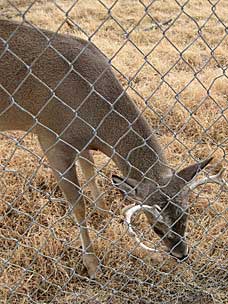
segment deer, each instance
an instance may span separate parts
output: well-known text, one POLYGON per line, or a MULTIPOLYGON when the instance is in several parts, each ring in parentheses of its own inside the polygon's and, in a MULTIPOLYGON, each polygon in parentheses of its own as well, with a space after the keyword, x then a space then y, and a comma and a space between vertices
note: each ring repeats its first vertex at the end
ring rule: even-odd
POLYGON ((79 227, 83 253, 83 262, 90 278, 95 279, 100 263, 94 251, 87 227, 85 202, 82 194, 76 168, 77 160, 91 190, 95 204, 100 211, 107 211, 108 207, 102 198, 101 191, 97 185, 94 161, 91 151, 100 151, 113 160, 121 172, 122 176, 112 175, 112 184, 119 189, 124 196, 134 201, 124 212, 129 227, 129 231, 143 248, 150 249, 139 240, 131 225, 133 213, 144 212, 151 229, 160 237, 170 255, 181 261, 187 259, 189 252, 186 237, 186 232, 189 209, 188 197, 191 190, 202 184, 210 183, 227 184, 222 177, 222 172, 214 176, 208 176, 196 181, 195 177, 212 161, 211 157, 186 167, 178 172, 173 171, 168 164, 154 131, 149 125, 142 113, 128 95, 116 77, 108 59, 91 41, 42 29, 34 26, 24 19, 20 22, 0 19, 0 131, 19 130, 36 134, 42 150, 65 197, 72 207, 72 211, 79 227))

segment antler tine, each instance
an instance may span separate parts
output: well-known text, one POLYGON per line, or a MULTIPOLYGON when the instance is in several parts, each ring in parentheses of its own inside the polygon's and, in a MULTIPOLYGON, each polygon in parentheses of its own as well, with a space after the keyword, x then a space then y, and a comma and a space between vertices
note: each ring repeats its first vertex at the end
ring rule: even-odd
POLYGON ((222 167, 218 174, 206 177, 203 178, 195 181, 193 181, 188 185, 191 190, 192 190, 201 185, 209 183, 214 183, 218 184, 223 187, 224 186, 228 188, 228 184, 223 177, 224 171, 225 173, 225 169, 226 168, 222 167))
POLYGON ((152 252, 157 252, 157 250, 153 248, 151 248, 142 243, 142 241, 138 238, 136 233, 134 231, 131 224, 131 220, 133 215, 137 212, 141 211, 146 207, 147 209, 152 207, 145 205, 134 205, 134 204, 129 207, 126 207, 123 209, 123 213, 125 214, 125 219, 128 226, 128 232, 133 236, 135 240, 138 244, 141 247, 146 250, 148 250, 152 252))

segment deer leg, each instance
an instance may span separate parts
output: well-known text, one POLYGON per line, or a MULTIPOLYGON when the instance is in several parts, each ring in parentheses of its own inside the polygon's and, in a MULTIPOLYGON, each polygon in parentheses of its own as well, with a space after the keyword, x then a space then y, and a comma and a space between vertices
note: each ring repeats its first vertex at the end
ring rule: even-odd
POLYGON ((108 210, 108 208, 102 197, 102 194, 97 185, 96 180, 96 175, 94 167, 95 167, 93 157, 89 150, 86 150, 81 153, 81 157, 79 159, 79 163, 82 170, 83 174, 90 189, 91 190, 94 201, 100 212, 101 211, 108 210))
POLYGON ((94 253, 92 245, 86 224, 85 214, 85 206, 83 198, 79 191, 80 189, 76 173, 75 162, 75 151, 62 143, 57 143, 51 148, 50 148, 53 142, 51 144, 47 141, 47 137, 39 138, 40 143, 43 150, 48 159, 58 183, 66 198, 72 205, 74 214, 79 225, 81 242, 82 242, 83 254, 83 262, 87 270, 90 277, 94 279, 99 264, 98 260, 94 253))

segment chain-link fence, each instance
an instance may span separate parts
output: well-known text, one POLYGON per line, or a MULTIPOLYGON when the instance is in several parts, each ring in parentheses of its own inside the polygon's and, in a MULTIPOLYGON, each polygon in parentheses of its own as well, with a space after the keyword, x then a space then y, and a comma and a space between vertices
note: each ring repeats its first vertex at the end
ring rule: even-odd
POLYGON ((188 0, 184 1, 168 0, 51 0, 1 0, 0 7, 0 219, 1 260, 0 303, 209 303, 228 303, 228 216, 226 172, 220 167, 227 167, 228 105, 227 63, 228 59, 228 2, 224 0, 211 1, 188 0), (208 165, 200 161, 211 157, 213 161, 208 165), (84 216, 83 199, 86 203, 86 216, 84 216), (131 97, 139 112, 130 101, 131 97))

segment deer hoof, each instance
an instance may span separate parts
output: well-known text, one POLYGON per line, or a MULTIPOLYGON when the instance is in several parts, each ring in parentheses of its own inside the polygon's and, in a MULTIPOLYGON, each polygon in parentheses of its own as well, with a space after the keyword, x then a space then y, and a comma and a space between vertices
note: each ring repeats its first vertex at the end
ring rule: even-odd
POLYGON ((95 279, 100 265, 98 258, 92 253, 85 253, 83 256, 83 264, 84 264, 91 279, 95 279))

